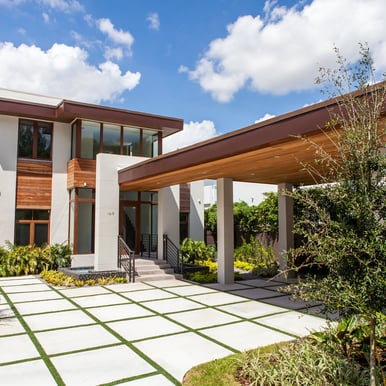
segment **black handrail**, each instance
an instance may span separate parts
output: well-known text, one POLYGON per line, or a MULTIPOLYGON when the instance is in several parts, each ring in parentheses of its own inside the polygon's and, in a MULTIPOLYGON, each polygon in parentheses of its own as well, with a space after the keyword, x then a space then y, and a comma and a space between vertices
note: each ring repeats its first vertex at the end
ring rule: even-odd
POLYGON ((135 264, 134 251, 131 250, 126 243, 123 238, 119 235, 118 236, 118 266, 119 268, 123 267, 126 272, 128 276, 129 280, 129 282, 135 282, 135 264))
POLYGON ((163 236, 163 256, 164 258, 167 262, 173 268, 175 273, 183 273, 183 266, 181 258, 179 249, 178 248, 169 238, 165 233, 163 236))
POLYGON ((153 257, 157 258, 158 242, 158 234, 142 234, 141 237, 141 246, 140 250, 141 252, 141 256, 143 256, 147 254, 147 257, 153 257))

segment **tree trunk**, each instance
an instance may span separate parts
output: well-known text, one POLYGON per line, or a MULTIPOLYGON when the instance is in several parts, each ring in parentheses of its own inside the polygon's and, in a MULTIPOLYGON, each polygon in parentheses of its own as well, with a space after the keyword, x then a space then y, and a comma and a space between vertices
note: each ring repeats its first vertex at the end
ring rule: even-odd
POLYGON ((376 338, 375 334, 376 322, 376 315, 371 315, 370 320, 370 386, 376 386, 377 384, 376 363, 376 338))

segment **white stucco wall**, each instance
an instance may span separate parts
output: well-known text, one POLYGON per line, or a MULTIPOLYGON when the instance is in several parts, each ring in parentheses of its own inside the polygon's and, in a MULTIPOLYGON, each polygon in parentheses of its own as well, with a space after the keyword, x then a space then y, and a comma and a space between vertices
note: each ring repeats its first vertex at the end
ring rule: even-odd
POLYGON ((16 176, 17 154, 18 124, 18 118, 0 115, 0 131, 1 135, 0 148, 0 245, 4 245, 5 241, 10 240, 13 244, 14 238, 15 208, 16 200, 16 176))
POLYGON ((119 231, 119 195, 118 170, 148 159, 143 157, 132 157, 99 153, 96 159, 96 182, 95 205, 95 255, 94 264, 95 270, 113 270, 117 269, 117 238, 119 231))
POLYGON ((50 243, 62 243, 67 242, 68 236, 69 206, 68 204, 69 200, 67 188, 67 163, 71 155, 71 126, 67 124, 55 122, 53 132, 53 140, 52 149, 53 159, 52 192, 52 196, 50 222, 50 243))
POLYGON ((190 205, 189 228, 189 237, 195 240, 199 241, 204 240, 204 181, 196 181, 191 183, 190 184, 190 205))
POLYGON ((158 259, 163 259, 163 236, 165 233, 178 248, 180 243, 180 237, 179 233, 180 229, 179 217, 180 189, 180 185, 175 185, 170 187, 166 187, 159 190, 158 195, 158 259))

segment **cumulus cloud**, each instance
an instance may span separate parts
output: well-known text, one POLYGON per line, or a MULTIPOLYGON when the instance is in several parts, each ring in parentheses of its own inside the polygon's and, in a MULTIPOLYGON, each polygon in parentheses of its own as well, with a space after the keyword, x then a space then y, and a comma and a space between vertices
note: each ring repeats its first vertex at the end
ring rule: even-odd
POLYGON ((208 139, 215 137, 217 135, 215 126, 213 122, 209 120, 204 120, 200 122, 189 121, 189 123, 185 123, 182 131, 164 139, 163 144, 163 153, 167 153, 208 139))
POLYGON ((49 23, 50 19, 49 15, 47 13, 43 12, 42 15, 44 21, 47 25, 49 23))
POLYGON ((65 12, 82 11, 84 10, 83 6, 76 0, 36 0, 37 3, 44 5, 57 10, 65 12))
POLYGON ((97 20, 97 25, 100 31, 108 36, 108 37, 112 42, 126 46, 128 53, 131 54, 131 47, 134 42, 134 39, 130 32, 124 31, 121 29, 116 29, 110 19, 106 18, 101 19, 97 20))
POLYGON ((257 119, 257 121, 256 119, 254 123, 258 123, 264 121, 275 117, 276 116, 268 113, 265 113, 266 114, 262 117, 257 119))
POLYGON ((160 22, 159 15, 156 13, 154 12, 150 14, 149 15, 147 18, 148 23, 149 21, 149 28, 154 30, 159 31, 160 27, 160 22))
MULTIPOLYGON (((84 7, 76 0, 32 0, 36 3, 43 6, 67 13, 74 12, 79 12, 84 11, 84 7)), ((0 5, 10 7, 14 7, 27 2, 29 0, 0 0, 0 5)))
POLYGON ((99 103, 104 100, 112 101, 118 98, 124 91, 133 89, 139 84, 141 73, 128 71, 124 74, 116 63, 107 61, 96 66, 89 64, 87 60, 87 52, 79 47, 68 46, 64 44, 54 44, 47 52, 34 45, 30 46, 23 44, 17 47, 11 43, 0 43, 0 85, 6 88, 38 93, 92 103, 99 103))
POLYGON ((227 26, 227 36, 211 41, 208 49, 198 62, 193 70, 188 71, 190 79, 198 82, 203 90, 211 94, 214 99, 220 102, 229 102, 240 89, 247 88, 262 93, 269 93, 278 95, 314 87, 314 82, 319 66, 333 67, 336 59, 332 49, 334 45, 339 48, 344 56, 350 61, 356 61, 358 57, 358 42, 367 42, 375 60, 375 66, 380 70, 386 69, 386 24, 383 19, 386 12, 386 2, 382 0, 314 0, 302 8, 303 1, 290 8, 280 6, 276 0, 265 2, 264 15, 254 16, 248 15, 239 17, 235 22, 227 26))
POLYGON ((107 60, 115 59, 120 60, 123 58, 123 52, 121 48, 119 47, 114 48, 108 47, 105 50, 105 51, 104 55, 107 60))

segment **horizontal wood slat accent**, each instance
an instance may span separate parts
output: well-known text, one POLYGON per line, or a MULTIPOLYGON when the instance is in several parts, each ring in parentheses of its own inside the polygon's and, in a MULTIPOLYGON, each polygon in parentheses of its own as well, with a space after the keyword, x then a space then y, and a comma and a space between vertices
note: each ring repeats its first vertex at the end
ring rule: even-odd
POLYGON ((17 174, 25 176, 52 176, 52 162, 50 161, 31 160, 25 159, 18 159, 17 164, 17 174))
POLYGON ((50 161, 33 160, 25 159, 18 159, 17 164, 17 174, 16 197, 16 208, 29 209, 51 209, 52 180, 52 162, 50 161))
POLYGON ((72 189, 76 187, 80 187, 95 188, 96 184, 96 160, 80 159, 76 158, 68 161, 67 174, 67 188, 72 189))
POLYGON ((52 179, 51 176, 42 176, 36 177, 21 175, 17 175, 17 181, 16 208, 31 209, 50 209, 51 207, 52 179))

